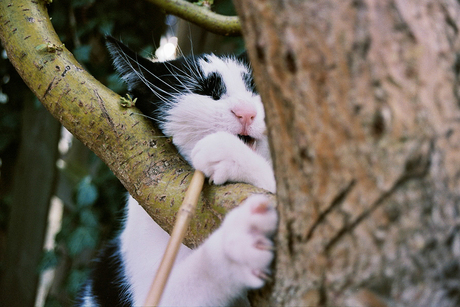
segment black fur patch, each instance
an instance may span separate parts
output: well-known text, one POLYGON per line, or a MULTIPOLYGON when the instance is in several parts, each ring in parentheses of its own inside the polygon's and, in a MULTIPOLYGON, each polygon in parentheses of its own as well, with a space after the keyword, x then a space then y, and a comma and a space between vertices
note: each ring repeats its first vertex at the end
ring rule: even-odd
POLYGON ((246 73, 242 73, 242 77, 245 84, 247 90, 255 94, 257 94, 257 90, 256 87, 252 74, 246 73))
MULTIPOLYGON (((122 260, 121 260, 119 247, 120 243, 118 239, 113 241, 104 248, 96 261, 95 266, 88 281, 92 286, 89 294, 96 303, 101 307, 110 306, 125 307, 132 306, 131 292, 126 288, 128 284, 126 278, 123 274, 124 270, 124 265, 122 260)), ((76 306, 81 306, 84 301, 83 292, 77 299, 76 306)))
POLYGON ((221 76, 221 75, 215 72, 211 72, 206 78, 199 80, 198 86, 192 91, 195 93, 200 95, 209 96, 215 100, 219 100, 226 92, 226 88, 221 76))
MULTIPOLYGON (((164 101, 170 101, 174 96, 191 92, 197 94, 211 97, 215 100, 219 100, 225 94, 227 90, 220 74, 215 72, 210 73, 208 76, 204 77, 199 64, 196 62, 201 59, 209 64, 210 60, 207 55, 182 57, 175 60, 164 62, 154 62, 140 56, 125 45, 111 37, 107 37, 107 46, 113 58, 115 67, 124 79, 133 98, 139 98, 136 105, 141 111, 159 123, 164 112, 168 107, 164 101)), ((243 73, 242 76, 247 89, 257 95, 254 81, 251 73, 243 73)), ((249 61, 246 52, 237 57, 238 62, 239 61, 250 69, 249 61)))
POLYGON ((175 60, 164 62, 154 62, 139 55, 125 45, 111 37, 107 37, 107 47, 114 61, 115 68, 127 84, 132 98, 139 98, 136 105, 142 112, 158 122, 163 111, 168 108, 167 104, 174 96, 189 92, 199 85, 199 80, 195 79, 199 72, 196 72, 196 57, 182 57, 175 60))

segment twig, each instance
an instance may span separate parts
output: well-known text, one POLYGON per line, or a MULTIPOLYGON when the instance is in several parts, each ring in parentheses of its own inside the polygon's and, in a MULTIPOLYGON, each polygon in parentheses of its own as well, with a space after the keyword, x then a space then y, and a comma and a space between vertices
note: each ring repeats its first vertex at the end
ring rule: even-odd
POLYGON ((145 306, 158 306, 165 286, 175 260, 180 246, 184 237, 192 216, 196 208, 199 196, 203 186, 205 175, 200 171, 196 170, 194 174, 181 206, 179 209, 174 227, 163 257, 153 282, 150 288, 145 304, 145 306))
POLYGON ((213 12, 207 9, 183 0, 147 0, 160 7, 168 13, 177 16, 193 23, 207 30, 216 34, 228 36, 241 36, 241 25, 237 16, 224 16, 213 12))

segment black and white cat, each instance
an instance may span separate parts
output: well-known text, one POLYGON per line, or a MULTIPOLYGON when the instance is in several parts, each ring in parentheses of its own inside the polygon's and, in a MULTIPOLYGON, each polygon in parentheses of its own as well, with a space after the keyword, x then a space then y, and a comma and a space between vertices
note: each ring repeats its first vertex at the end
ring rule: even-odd
MULTIPOLYGON (((183 157, 195 168, 202 171, 215 185, 227 182, 242 182, 249 183, 272 192, 276 189, 267 140, 263 105, 254 87, 251 70, 245 57, 225 57, 210 55, 184 57, 168 62, 155 62, 141 57, 113 38, 107 37, 107 44, 117 70, 127 84, 132 95, 138 98, 136 105, 143 113, 154 119, 164 134, 173 138, 173 142, 183 157)), ((269 237, 276 231, 277 215, 273 206, 265 196, 253 195, 227 214, 222 224, 201 246, 193 251, 182 245, 160 304, 168 306, 222 306, 247 303, 246 290, 263 287, 269 273, 269 266, 273 257, 273 244, 269 237)), ((122 233, 103 250, 90 279, 85 286, 77 304, 81 306, 139 306, 143 305, 170 236, 160 228, 131 196, 127 206, 127 216, 122 233)))

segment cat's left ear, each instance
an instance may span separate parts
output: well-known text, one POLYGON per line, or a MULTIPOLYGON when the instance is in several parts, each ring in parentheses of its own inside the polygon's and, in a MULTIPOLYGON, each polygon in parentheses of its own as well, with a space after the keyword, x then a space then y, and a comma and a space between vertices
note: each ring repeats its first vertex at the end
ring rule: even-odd
POLYGON ((174 61, 166 62, 154 62, 141 56, 122 43, 112 37, 106 36, 106 45, 112 57, 115 68, 123 80, 127 85, 132 97, 139 98, 136 105, 143 113, 155 119, 159 113, 155 111, 162 106, 168 99, 171 93, 176 93, 180 88, 181 84, 176 76, 176 67, 178 63, 174 61))
POLYGON ((164 66, 164 64, 155 63, 141 56, 122 43, 111 36, 106 36, 106 45, 110 54, 112 57, 115 68, 120 74, 123 80, 128 86, 128 91, 136 91, 146 95, 150 92, 148 84, 154 84, 158 82, 156 75, 157 70, 162 70, 160 66, 164 66))

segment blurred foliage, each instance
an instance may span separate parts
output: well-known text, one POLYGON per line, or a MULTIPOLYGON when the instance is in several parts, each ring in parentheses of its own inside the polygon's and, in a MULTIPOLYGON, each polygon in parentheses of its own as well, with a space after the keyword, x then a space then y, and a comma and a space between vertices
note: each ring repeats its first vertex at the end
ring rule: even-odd
POLYGON ((51 291, 49 305, 56 301, 62 304, 76 295, 78 290, 86 279, 89 272, 88 262, 95 257, 96 251, 107 238, 113 237, 118 228, 125 197, 122 186, 109 169, 92 153, 88 152, 88 164, 82 165, 75 161, 72 156, 87 150, 78 141, 74 140, 77 145, 73 145, 66 161, 70 165, 62 169, 62 175, 66 178, 60 178, 69 186, 73 187, 70 200, 65 203, 65 211, 60 232, 56 236, 56 246, 54 250, 45 251, 41 266, 42 270, 57 266, 66 272, 63 279, 60 284, 54 284, 60 291, 51 291))
MULTIPOLYGON (((73 140, 71 149, 63 158, 65 166, 60 169, 56 193, 64 202, 64 212, 61 230, 56 237, 56 249, 44 252, 39 270, 57 268, 57 277, 52 286, 47 305, 70 305, 77 291, 87 276, 90 261, 104 240, 114 236, 125 197, 122 186, 112 173, 99 159, 76 140, 73 140)), ((90 73, 113 90, 122 93, 126 90, 114 71, 105 46, 104 36, 108 34, 121 39, 137 50, 147 50, 152 52, 165 28, 163 14, 146 1, 136 1, 131 3, 121 0, 96 1, 92 0, 62 0, 51 3, 48 8, 53 25, 64 44, 90 73)), ((43 107, 26 87, 7 59, 1 48, 0 69, 0 255, 0 267, 5 250, 8 216, 12 203, 11 191, 15 161, 20 143, 21 113, 24 101, 32 99, 37 107, 43 107)))
MULTIPOLYGON (((61 230, 56 237, 56 247, 54 251, 47 251, 43 257, 42 268, 56 266, 59 271, 57 275, 62 277, 55 280, 45 305, 65 305, 74 298, 88 274, 90 260, 96 256, 95 252, 105 240, 114 236, 125 197, 121 185, 111 172, 97 157, 74 139, 72 147, 64 159, 66 167, 62 169, 60 183, 65 182, 71 187, 71 198, 57 194, 66 201, 61 230)), ((54 27, 60 38, 77 59, 93 76, 113 90, 119 93, 127 91, 114 71, 105 46, 104 35, 111 35, 122 40, 136 50, 153 50, 165 28, 163 14, 156 8, 145 1, 128 2, 121 0, 107 0, 103 1, 85 0, 59 0, 49 6, 49 12, 54 27)))
POLYGON ((5 250, 7 226, 8 226, 8 217, 12 203, 12 194, 14 166, 20 143, 21 113, 23 101, 29 99, 34 99, 34 97, 23 82, 6 57, 6 54, 0 45, 0 270, 2 267, 2 261, 5 250))
MULTIPOLYGON (((70 306, 79 288, 87 277, 90 262, 103 242, 116 234, 124 202, 126 198, 122 186, 109 169, 77 140, 73 140, 70 149, 62 158, 64 162, 57 179, 56 195, 64 201, 64 211, 61 230, 56 237, 56 248, 44 252, 39 270, 56 268, 56 276, 46 303, 47 306, 70 306)), ((123 94, 126 90, 114 70, 105 47, 104 36, 108 34, 114 36, 145 56, 151 56, 158 45, 159 39, 166 29, 162 12, 147 1, 103 0, 58 0, 48 6, 50 16, 56 31, 67 48, 72 51, 77 60, 97 79, 116 92, 123 94)), ((5 252, 5 238, 7 234, 8 214, 12 205, 11 194, 15 161, 20 143, 21 115, 24 100, 33 100, 38 109, 42 106, 26 87, 7 59, 4 51, 0 49, 0 270, 2 257, 5 252)), ((213 7, 217 12, 227 15, 236 15, 231 0, 215 1, 213 7)), ((225 38, 241 51, 243 47, 242 38, 225 38)))
POLYGON ((59 0, 49 6, 49 12, 54 27, 60 38, 65 44, 68 49, 72 51, 77 60, 95 77, 110 88, 120 93, 125 89, 115 74, 105 48, 104 35, 111 35, 118 38, 135 50, 154 50, 161 35, 165 31, 164 16, 157 8, 145 1, 128 2, 120 0, 106 0, 102 1, 86 0, 59 0))
MULTIPOLYGON (((220 14, 228 16, 235 16, 238 14, 237 13, 234 6, 232 1, 230 0, 224 0, 222 1, 215 1, 213 6, 212 7, 213 11, 220 14)), ((239 54, 245 51, 245 46, 244 41, 242 37, 224 37, 224 41, 227 43, 230 43, 235 46, 233 51, 235 54, 239 54)))

